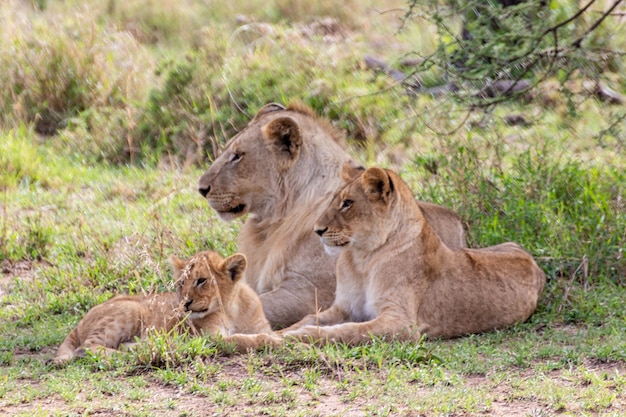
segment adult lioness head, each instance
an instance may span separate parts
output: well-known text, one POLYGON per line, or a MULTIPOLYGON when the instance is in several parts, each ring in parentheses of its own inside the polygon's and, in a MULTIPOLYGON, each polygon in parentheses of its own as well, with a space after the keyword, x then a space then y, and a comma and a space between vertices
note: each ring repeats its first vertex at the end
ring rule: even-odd
POLYGON ((299 191, 306 189, 305 184, 310 181, 318 181, 329 175, 327 166, 312 165, 316 159, 308 155, 317 151, 322 159, 326 153, 330 162, 334 159, 330 154, 341 155, 341 163, 350 157, 333 141, 323 140, 329 136, 336 140, 341 140, 341 135, 327 123, 317 119, 307 107, 297 104, 293 104, 286 108, 281 105, 273 103, 263 107, 245 129, 229 141, 222 153, 199 180, 199 191, 223 220, 229 221, 248 213, 258 218, 279 217, 285 214, 299 191), (324 142, 324 146, 319 146, 320 136, 324 142))
POLYGON ((171 262, 175 271, 178 288, 178 295, 191 320, 201 318, 224 309, 224 304, 229 302, 234 289, 238 282, 243 276, 247 262, 245 256, 241 254, 235 254, 225 259, 215 252, 205 251, 195 255, 187 261, 172 257, 171 262))

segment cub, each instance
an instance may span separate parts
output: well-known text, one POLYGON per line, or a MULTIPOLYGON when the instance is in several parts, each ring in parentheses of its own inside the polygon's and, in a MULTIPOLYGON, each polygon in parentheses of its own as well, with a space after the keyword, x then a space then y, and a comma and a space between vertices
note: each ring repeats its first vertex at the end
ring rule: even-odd
POLYGON ((148 331, 157 330, 168 332, 176 328, 211 334, 222 334, 228 341, 231 333, 268 333, 264 335, 232 335, 238 351, 244 351, 250 348, 258 348, 267 343, 277 345, 281 339, 271 335, 269 325, 263 314, 260 301, 256 293, 240 281, 246 266, 246 258, 240 254, 235 254, 225 259, 215 252, 206 251, 198 253, 185 262, 173 256, 171 260, 176 273, 178 291, 147 295, 120 295, 92 308, 66 338, 59 348, 53 361, 57 365, 63 364, 75 357, 84 355, 86 349, 105 355, 114 352, 122 346, 134 343, 137 338, 144 337, 148 331))
POLYGON ((59 348, 53 361, 56 365, 61 365, 76 357, 84 356, 86 349, 99 354, 108 355, 114 352, 122 346, 133 344, 136 338, 142 338, 149 330, 159 330, 168 332, 184 321, 184 312, 179 306, 179 296, 175 292, 146 295, 120 295, 93 307, 69 334, 59 348))
POLYGON ((282 332, 284 336, 305 341, 359 343, 369 340, 373 336, 389 336, 404 340, 417 340, 422 336, 448 338, 493 330, 525 321, 534 312, 545 283, 545 275, 530 255, 517 244, 511 242, 481 249, 449 248, 441 241, 424 216, 407 185, 392 171, 374 168, 363 171, 344 164, 342 175, 345 184, 336 194, 315 225, 315 231, 325 246, 342 249, 337 262, 337 285, 334 305, 317 315, 311 314, 282 332))
POLYGON ((188 314, 188 324, 195 332, 213 335, 221 335, 225 341, 234 343, 238 352, 244 352, 250 349, 258 349, 265 345, 278 346, 282 340, 273 333, 263 311, 259 296, 242 280, 247 264, 246 257, 242 254, 235 254, 226 259, 214 252, 208 251, 200 253, 185 261, 172 256, 171 260, 179 286, 183 308, 188 314))

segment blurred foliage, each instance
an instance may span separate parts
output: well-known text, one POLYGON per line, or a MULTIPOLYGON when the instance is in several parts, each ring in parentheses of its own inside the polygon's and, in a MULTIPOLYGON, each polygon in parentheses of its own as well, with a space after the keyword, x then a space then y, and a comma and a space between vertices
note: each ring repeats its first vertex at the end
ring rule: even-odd
POLYGON ((425 54, 421 51, 410 52, 420 58, 420 64, 413 72, 424 79, 435 77, 447 85, 457 98, 470 106, 488 106, 522 96, 543 81, 555 77, 562 85, 574 78, 598 82, 606 78, 608 72, 619 73, 623 71, 623 45, 617 38, 624 25, 619 16, 613 14, 621 0, 604 3, 594 0, 583 3, 572 0, 507 0, 493 1, 471 0, 427 1, 408 0, 409 8, 405 16, 404 25, 420 24, 424 21, 435 25, 438 35, 438 44, 432 53, 425 54))

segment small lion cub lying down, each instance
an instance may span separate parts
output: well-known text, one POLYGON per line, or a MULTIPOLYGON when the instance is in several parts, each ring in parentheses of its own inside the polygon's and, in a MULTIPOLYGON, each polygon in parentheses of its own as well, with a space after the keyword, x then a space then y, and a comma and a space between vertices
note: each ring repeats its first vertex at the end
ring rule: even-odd
POLYGON ((106 355, 116 351, 121 346, 134 343, 136 338, 141 338, 149 331, 158 330, 168 332, 178 326, 181 330, 190 329, 194 332, 222 335, 226 341, 235 343, 238 352, 259 348, 266 344, 278 345, 281 339, 273 335, 263 312, 260 300, 254 291, 241 281, 246 265, 246 258, 241 254, 235 254, 225 259, 215 252, 205 250, 184 261, 172 256, 171 260, 178 285, 178 292, 173 292, 145 295, 120 295, 92 308, 66 338, 56 353, 54 363, 60 365, 77 356, 83 356, 86 349, 106 355))
POLYGON ((404 340, 417 340, 423 335, 446 338, 494 330, 525 321, 534 312, 545 283, 545 275, 530 255, 517 244, 510 242, 482 249, 451 249, 444 245, 425 219, 408 186, 394 172, 377 168, 361 169, 345 165, 341 174, 346 184, 335 194, 330 205, 318 220, 315 229, 325 246, 341 250, 337 263, 337 285, 334 305, 317 315, 310 315, 281 332, 284 336, 305 341, 359 343, 369 340, 373 336, 391 336, 404 340))
POLYGON ((222 335, 225 341, 235 343, 237 352, 245 352, 250 349, 258 349, 265 345, 278 346, 281 342, 281 338, 274 334, 264 314, 260 299, 256 292, 242 280, 247 264, 246 257, 242 254, 235 254, 224 260, 218 253, 207 251, 195 255, 185 262, 173 256, 171 260, 179 286, 180 299, 185 310, 189 314, 187 322, 195 332, 213 335, 222 335))

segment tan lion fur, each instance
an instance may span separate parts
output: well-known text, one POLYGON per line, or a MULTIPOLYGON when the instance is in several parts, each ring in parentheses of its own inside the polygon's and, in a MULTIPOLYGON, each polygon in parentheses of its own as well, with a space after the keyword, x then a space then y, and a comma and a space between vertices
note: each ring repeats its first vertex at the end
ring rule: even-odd
POLYGON ((125 345, 134 343, 137 338, 144 337, 148 331, 169 331, 179 326, 181 330, 190 328, 199 332, 224 335, 227 341, 234 341, 238 351, 261 347, 265 344, 278 345, 281 339, 271 335, 269 324, 264 316, 259 298, 253 290, 240 281, 246 264, 245 257, 238 253, 224 260, 217 252, 199 252, 186 262, 172 256, 179 291, 146 295, 120 295, 93 307, 69 334, 57 351, 54 361, 59 366, 77 356, 84 356, 86 349, 98 354, 108 355, 125 345), (266 335, 234 335, 234 333, 266 333, 266 335))
POLYGON ((184 315, 178 307, 178 295, 173 292, 148 295, 120 295, 93 307, 69 334, 59 348, 53 361, 58 365, 64 364, 75 357, 84 356, 87 349, 97 354, 107 355, 117 350, 121 346, 134 343, 136 338, 142 338, 149 330, 156 330, 169 331, 182 322, 184 315))
POLYGON ((185 262, 173 256, 171 260, 180 287, 181 301, 190 321, 190 325, 195 332, 212 335, 221 335, 225 341, 234 343, 238 352, 244 352, 250 349, 258 349, 266 345, 276 346, 280 344, 280 338, 274 335, 262 309, 261 301, 255 291, 242 281, 247 262, 243 254, 237 253, 225 259, 215 252, 207 251, 195 255, 185 262))
POLYGON ((282 332, 284 336, 305 341, 359 343, 369 340, 374 336, 388 336, 406 340, 417 340, 423 335, 446 338, 494 330, 525 321, 534 312, 545 283, 545 275, 530 255, 517 244, 510 242, 482 249, 448 248, 439 238, 428 223, 406 184, 392 171, 373 167, 363 172, 346 165, 343 176, 349 181, 337 193, 316 224, 316 232, 326 246, 342 248, 337 264, 337 286, 335 302, 328 310, 309 316, 282 332))
MULTIPOLYGON (((340 175, 342 164, 353 160, 340 144, 344 141, 343 135, 326 121, 315 116, 312 110, 300 104, 292 104, 286 108, 277 104, 268 104, 260 110, 248 126, 227 143, 224 150, 199 180, 199 190, 222 219, 228 221, 249 214, 238 237, 238 250, 246 255, 248 262, 245 281, 260 294, 265 314, 273 327, 284 327, 294 323, 306 315, 329 307, 334 300, 335 280, 335 256, 326 252, 313 232, 313 226, 342 182, 340 175)), ((463 226, 457 215, 449 209, 432 204, 423 203, 423 210, 435 229, 450 246, 465 246, 463 226)))

